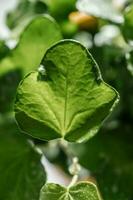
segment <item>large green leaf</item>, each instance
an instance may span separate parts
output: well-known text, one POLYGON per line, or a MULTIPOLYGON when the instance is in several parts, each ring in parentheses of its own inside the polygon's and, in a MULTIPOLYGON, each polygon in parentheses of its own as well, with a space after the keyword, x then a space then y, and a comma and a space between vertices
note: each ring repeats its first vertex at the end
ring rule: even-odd
POLYGON ((74 186, 70 187, 71 188, 66 188, 57 184, 50 183, 45 185, 44 186, 41 191, 40 198, 40 200, 101 200, 100 194, 99 193, 96 187, 93 183, 87 182, 80 182, 74 186))
POLYGON ((123 21, 123 17, 122 15, 115 5, 115 0, 114 2, 111 0, 78 0, 77 3, 77 7, 79 11, 84 12, 90 15, 102 18, 103 19, 109 20, 116 23, 122 23, 123 21))
POLYGON ((38 200, 39 196, 40 189, 43 185, 45 182, 46 176, 45 178, 45 173, 40 161, 41 157, 31 146, 26 140, 25 138, 20 135, 19 131, 14 122, 10 122, 6 119, 4 124, 0 125, 0 199, 3 200, 27 200, 31 199, 34 200, 38 200))
POLYGON ((114 104, 118 98, 117 92, 110 86, 103 82, 100 72, 97 65, 85 47, 76 41, 66 40, 60 42, 49 49, 46 53, 41 64, 41 65, 45 67, 46 75, 39 74, 38 72, 33 72, 26 76, 19 86, 17 93, 15 107, 16 118, 21 129, 34 137, 44 140, 49 140, 57 138, 64 138, 69 141, 76 141, 80 142, 88 139, 94 135, 98 130, 102 122, 110 112, 114 104))
MULTIPOLYGON (((112 131, 105 131, 105 130, 98 134, 92 139, 85 144, 75 144, 73 148, 73 154, 79 157, 79 161, 81 165, 90 171, 92 176, 97 180, 97 183, 100 190, 104 199, 109 200, 131 200, 133 197, 133 155, 133 142, 132 127, 124 125, 112 131)), ((69 149, 70 151, 70 146, 69 149)))
POLYGON ((54 43, 62 39, 61 33, 58 26, 52 18, 46 15, 41 15, 33 18, 22 33, 19 40, 18 44, 15 49, 11 52, 9 56, 2 60, 0 64, 0 77, 4 75, 10 71, 15 69, 18 68, 22 70, 23 74, 25 74, 37 68, 43 56, 47 49, 48 48, 54 43))

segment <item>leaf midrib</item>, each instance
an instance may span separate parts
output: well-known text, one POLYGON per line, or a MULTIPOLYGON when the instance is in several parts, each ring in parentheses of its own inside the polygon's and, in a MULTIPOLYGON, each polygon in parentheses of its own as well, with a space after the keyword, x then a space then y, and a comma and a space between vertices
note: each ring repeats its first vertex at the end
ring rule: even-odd
POLYGON ((64 120, 63 129, 62 136, 64 137, 66 133, 66 121, 67 115, 66 117, 67 113, 67 108, 68 94, 68 68, 67 66, 66 80, 65 94, 65 98, 64 111, 64 120))

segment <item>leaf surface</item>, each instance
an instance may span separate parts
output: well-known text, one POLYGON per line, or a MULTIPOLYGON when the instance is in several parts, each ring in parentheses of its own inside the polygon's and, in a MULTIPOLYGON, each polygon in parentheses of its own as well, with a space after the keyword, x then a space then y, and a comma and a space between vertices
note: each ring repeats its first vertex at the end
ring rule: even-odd
POLYGON ((39 200, 80 200, 101 200, 99 193, 95 185, 89 182, 81 182, 77 184, 76 185, 69 188, 66 188, 57 184, 49 183, 45 185, 44 186, 41 191, 40 198, 39 200))
POLYGON ((38 153, 34 151, 30 144, 29 145, 26 139, 26 138, 21 136, 19 131, 15 123, 8 120, 7 119, 5 124, 0 124, 0 175, 0 199, 3 200, 27 200, 31 199, 34 200, 38 200, 39 196, 40 189, 43 185, 45 183, 45 179, 46 179, 45 173, 40 161, 41 157, 38 153))
POLYGON ((14 70, 18 67, 22 71, 23 75, 33 70, 37 69, 38 66, 44 54, 49 47, 54 43, 55 43, 61 39, 62 39, 61 33, 57 24, 56 23, 50 16, 46 15, 39 15, 37 16, 32 18, 28 24, 25 28, 20 37, 20 39, 17 45, 12 51, 9 56, 4 59, 0 63, 0 77, 4 75, 10 71, 14 70))
POLYGON ((108 115, 113 107, 114 103, 118 100, 118 93, 111 87, 103 82, 97 65, 85 47, 83 47, 79 42, 68 40, 60 42, 49 49, 46 53, 41 64, 45 67, 46 75, 42 75, 37 72, 33 72, 26 76, 19 86, 17 93, 15 105, 15 114, 19 125, 23 131, 37 138, 44 140, 49 140, 57 138, 64 138, 69 141, 73 142, 76 141, 80 142, 88 139, 94 135, 98 130, 102 122, 108 115))

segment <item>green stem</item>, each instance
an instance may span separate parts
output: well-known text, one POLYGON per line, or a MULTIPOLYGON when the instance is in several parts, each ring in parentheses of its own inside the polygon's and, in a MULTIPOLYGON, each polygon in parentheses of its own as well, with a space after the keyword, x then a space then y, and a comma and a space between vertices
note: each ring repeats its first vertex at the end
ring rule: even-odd
POLYGON ((67 188, 69 189, 71 187, 75 185, 78 180, 78 174, 77 174, 73 176, 71 181, 67 188))

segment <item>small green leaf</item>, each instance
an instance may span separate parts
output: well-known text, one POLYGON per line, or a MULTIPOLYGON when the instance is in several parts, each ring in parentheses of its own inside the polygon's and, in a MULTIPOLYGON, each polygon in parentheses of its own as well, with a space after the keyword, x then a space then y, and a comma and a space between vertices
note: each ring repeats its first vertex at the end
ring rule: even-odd
POLYGON ((3 200, 38 200, 39 196, 40 189, 43 185, 45 182, 46 178, 44 170, 41 164, 41 156, 36 152, 34 150, 31 146, 26 140, 26 138, 21 136, 19 131, 14 122, 7 120, 6 120, 4 124, 0 125, 0 199, 3 200))
POLYGON ((45 184, 41 191, 40 198, 39 200, 101 200, 101 198, 96 186, 92 183, 88 182, 80 182, 74 186, 70 187, 71 188, 66 188, 57 184, 51 183, 45 184))
POLYGON ((22 70, 22 73, 25 74, 37 68, 44 54, 48 48, 56 42, 62 39, 61 33, 58 26, 54 20, 50 17, 46 15, 41 15, 34 17, 30 22, 25 28, 20 37, 20 39, 15 49, 13 49, 9 56, 2 60, 0 64, 0 77, 11 71, 15 70, 16 68, 22 70))
POLYGON ((49 49, 46 53, 41 64, 44 67, 46 75, 42 75, 37 72, 33 72, 26 76, 19 86, 17 93, 15 107, 15 111, 16 119, 21 129, 32 136, 44 140, 49 140, 57 138, 64 138, 69 141, 76 141, 80 142, 88 139, 96 133, 100 127, 103 120, 107 117, 118 97, 118 93, 110 86, 103 82, 97 65, 85 47, 76 41, 68 40, 60 42, 49 49))
POLYGON ((94 16, 107 20, 117 23, 122 23, 123 21, 123 17, 122 15, 115 5, 115 0, 114 2, 111 0, 78 0, 77 3, 77 9, 82 12, 84 12, 90 15, 94 16))

